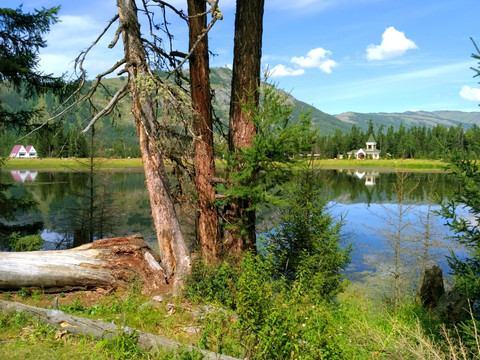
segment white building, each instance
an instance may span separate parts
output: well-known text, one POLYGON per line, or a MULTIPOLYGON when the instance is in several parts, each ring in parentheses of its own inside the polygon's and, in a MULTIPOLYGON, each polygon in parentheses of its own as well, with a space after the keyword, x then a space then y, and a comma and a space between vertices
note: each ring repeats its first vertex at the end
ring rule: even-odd
POLYGON ((38 156, 37 152, 33 146, 29 144, 26 148, 22 145, 15 145, 12 149, 10 154, 9 157, 16 158, 35 158, 38 156))

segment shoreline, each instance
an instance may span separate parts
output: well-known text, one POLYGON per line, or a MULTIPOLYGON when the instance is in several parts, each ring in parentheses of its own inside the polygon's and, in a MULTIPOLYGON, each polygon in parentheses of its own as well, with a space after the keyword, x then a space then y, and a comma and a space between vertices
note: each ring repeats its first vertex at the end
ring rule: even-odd
MULTIPOLYGON (((349 160, 327 159, 325 160, 314 160, 313 164, 321 169, 330 170, 340 170, 345 169, 349 170, 361 168, 373 171, 399 171, 403 170, 410 171, 437 172, 447 172, 446 167, 448 163, 441 160, 413 159, 367 160, 349 160)), ((12 159, 8 158, 2 168, 16 170, 28 169, 35 170, 48 170, 59 171, 82 170, 89 171, 89 159, 63 158, 21 159, 12 159)), ((95 163, 98 170, 106 170, 143 171, 142 158, 120 159, 95 158, 95 163)), ((220 168, 225 167, 225 161, 216 159, 216 166, 220 168)))

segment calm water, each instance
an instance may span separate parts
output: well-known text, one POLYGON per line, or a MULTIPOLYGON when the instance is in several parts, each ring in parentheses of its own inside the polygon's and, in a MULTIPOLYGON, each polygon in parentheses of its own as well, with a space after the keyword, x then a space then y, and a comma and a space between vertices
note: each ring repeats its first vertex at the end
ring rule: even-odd
MULTIPOLYGON (((153 248, 158 249, 151 219, 149 202, 142 172, 100 172, 93 183, 94 201, 90 203, 90 188, 92 184, 87 173, 5 170, 1 175, 1 181, 16 183, 11 192, 18 194, 30 193, 38 204, 37 209, 26 214, 19 214, 18 221, 24 223, 42 222, 41 236, 46 240, 44 249, 67 248, 73 246, 73 233, 89 222, 89 209, 94 206, 96 237, 120 236, 141 233, 153 248)), ((337 218, 344 217, 343 235, 354 247, 353 257, 349 272, 359 275, 371 270, 388 273, 388 261, 383 260, 390 253, 386 241, 392 228, 389 224, 396 219, 399 210, 395 190, 398 185, 397 173, 359 171, 323 170, 321 174, 322 194, 329 202, 331 213, 337 218)), ((405 183, 406 194, 401 209, 407 209, 404 220, 407 225, 404 236, 409 248, 421 247, 422 221, 429 209, 439 210, 438 201, 448 199, 448 192, 458 187, 451 175, 439 173, 411 173, 405 183)), ((449 234, 441 218, 435 218, 432 223, 439 242, 432 253, 438 255, 437 263, 445 258, 450 244, 442 239, 449 234)), ((263 232, 272 225, 276 216, 274 208, 262 214, 258 229, 263 232)), ((193 238, 194 221, 191 215, 181 213, 181 221, 189 238, 193 238)))

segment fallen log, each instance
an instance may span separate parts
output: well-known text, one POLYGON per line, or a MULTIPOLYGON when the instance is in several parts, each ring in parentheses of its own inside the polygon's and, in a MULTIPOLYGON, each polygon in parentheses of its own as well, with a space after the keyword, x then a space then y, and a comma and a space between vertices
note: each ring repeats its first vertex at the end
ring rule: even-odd
POLYGON ((167 281, 159 263, 159 256, 144 242, 142 234, 133 236, 103 239, 68 250, 25 252, 0 252, 0 289, 7 290, 13 290, 21 288, 40 288, 47 292, 51 292, 83 289, 102 288, 109 289, 121 287, 127 287, 131 280, 140 278, 143 282, 142 292, 147 293, 159 292, 167 286, 167 281))
POLYGON ((43 322, 58 327, 70 333, 77 334, 91 335, 96 340, 107 339, 111 339, 117 336, 122 332, 130 333, 136 331, 137 335, 137 343, 141 348, 145 350, 190 351, 196 350, 198 352, 202 353, 204 359, 231 360, 239 360, 239 359, 205 350, 189 345, 180 343, 164 337, 159 336, 134 330, 127 327, 120 327, 112 323, 108 323, 98 320, 89 319, 64 313, 63 311, 36 307, 19 303, 0 300, 0 311, 7 312, 17 311, 26 313, 32 316, 38 317, 43 322))

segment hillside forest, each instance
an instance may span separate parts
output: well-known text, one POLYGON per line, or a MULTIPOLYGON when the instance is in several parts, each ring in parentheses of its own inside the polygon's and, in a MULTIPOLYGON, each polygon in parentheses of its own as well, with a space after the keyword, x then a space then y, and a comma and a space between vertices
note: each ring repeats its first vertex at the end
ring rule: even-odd
MULTIPOLYGON (((388 114, 382 116, 375 114, 368 119, 369 114, 361 114, 364 119, 357 119, 348 124, 333 116, 327 114, 288 95, 287 101, 293 105, 292 116, 296 122, 302 113, 308 113, 312 120, 312 127, 318 132, 313 149, 317 157, 323 159, 338 158, 341 154, 345 159, 348 151, 364 148, 369 135, 373 135, 382 158, 446 159, 454 152, 466 154, 472 158, 480 157, 480 128, 476 123, 454 122, 450 126, 435 122, 411 124, 411 115, 403 115, 409 121, 402 121, 402 114, 397 114, 395 125, 384 120, 388 114)), ((67 113, 61 120, 49 122, 21 140, 26 144, 33 145, 41 157, 89 157, 91 152, 91 134, 80 132, 91 115, 91 104, 85 104, 76 111, 67 113)), ((130 103, 128 99, 119 105, 116 111, 97 124, 94 141, 95 156, 115 158, 139 157, 140 153, 132 116, 129 114, 130 103)), ((222 159, 227 154, 227 145, 221 135, 228 125, 228 106, 230 99, 228 88, 231 78, 231 70, 227 68, 211 69, 210 77, 214 96, 214 110, 218 124, 214 129, 216 135, 215 156, 222 159)), ((18 109, 23 110, 42 109, 42 116, 35 122, 39 123, 54 116, 60 101, 59 97, 51 92, 27 99, 11 88, 7 88, 3 85, 1 89, 4 105, 8 110, 18 109)), ((0 132, 0 155, 7 156, 20 135, 24 136, 29 133, 29 128, 11 128, 1 127, 0 132)), ((95 95, 94 104, 105 106, 105 97, 118 91, 126 82, 125 77, 105 79, 104 87, 95 95)))

